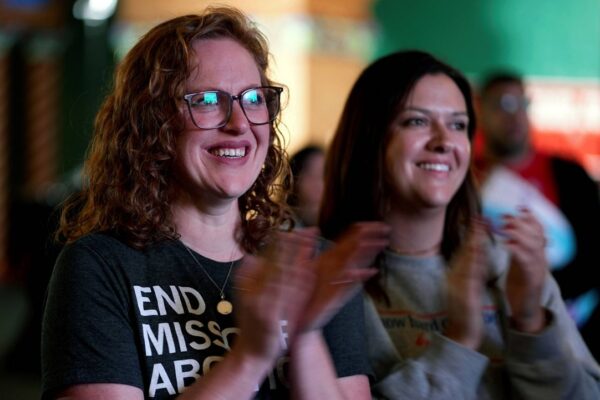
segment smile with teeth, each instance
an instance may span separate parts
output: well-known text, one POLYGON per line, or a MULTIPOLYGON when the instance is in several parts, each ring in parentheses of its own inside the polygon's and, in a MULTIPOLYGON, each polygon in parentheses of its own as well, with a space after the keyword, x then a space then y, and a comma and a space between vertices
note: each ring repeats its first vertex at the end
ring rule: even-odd
POLYGON ((219 148, 213 149, 209 152, 212 154, 219 157, 234 158, 240 158, 245 156, 246 152, 245 146, 241 148, 219 148))
POLYGON ((448 172, 450 170, 450 166, 446 164, 436 163, 418 163, 417 166, 422 169, 434 171, 444 172, 448 172))

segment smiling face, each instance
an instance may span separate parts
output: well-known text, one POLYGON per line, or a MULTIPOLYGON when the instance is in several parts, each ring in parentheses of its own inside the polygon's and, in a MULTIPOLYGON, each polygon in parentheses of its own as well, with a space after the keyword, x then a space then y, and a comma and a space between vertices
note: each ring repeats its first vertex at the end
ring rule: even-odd
POLYGON ((391 207, 405 212, 409 210, 418 211, 433 209, 444 211, 464 180, 469 167, 471 147, 467 131, 469 121, 464 97, 455 83, 447 76, 443 74, 423 76, 416 84, 404 105, 400 107, 396 116, 389 127, 385 159, 387 178, 391 193, 391 207))
MULTIPOLYGON (((199 129, 193 124, 187 109, 184 110, 185 119, 185 128, 177 139, 176 190, 180 196, 186 194, 195 202, 200 202, 207 205, 224 201, 236 200, 250 188, 256 179, 264 162, 269 147, 271 125, 251 125, 244 114, 238 101, 233 101, 231 117, 225 126, 215 129, 199 129)), ((247 89, 261 86, 261 75, 254 59, 250 53, 236 41, 226 38, 199 40, 193 46, 196 54, 195 59, 197 67, 188 78, 186 92, 191 93, 209 90, 218 90, 227 92, 232 95, 237 95, 247 89)))

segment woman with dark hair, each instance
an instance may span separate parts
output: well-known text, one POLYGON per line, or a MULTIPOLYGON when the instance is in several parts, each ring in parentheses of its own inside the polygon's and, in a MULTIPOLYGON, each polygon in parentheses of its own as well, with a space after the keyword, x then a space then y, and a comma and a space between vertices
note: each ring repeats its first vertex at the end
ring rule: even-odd
POLYGON ((475 119, 469 83, 460 72, 424 52, 406 51, 392 54, 373 63, 361 74, 350 93, 328 154, 324 198, 320 219, 322 233, 333 240, 355 221, 377 220, 391 225, 390 244, 377 260, 379 273, 366 284, 366 317, 369 354, 375 376, 371 392, 376 398, 397 399, 431 399, 598 398, 600 371, 566 312, 556 284, 549 275, 544 255, 544 239, 541 226, 526 208, 519 215, 505 215, 504 225, 494 228, 498 235, 479 217, 479 203, 471 170, 471 150, 475 119))
POLYGON ((65 204, 59 234, 67 243, 58 260, 49 287, 43 326, 43 398, 96 399, 217 399, 286 398, 369 398, 368 364, 361 347, 365 339, 355 325, 362 321, 361 297, 352 296, 373 272, 364 269, 387 243, 387 231, 383 224, 358 224, 329 251, 314 258, 315 233, 281 233, 278 228, 290 218, 286 206, 280 202, 278 179, 284 181, 289 171, 278 128, 281 89, 267 77, 269 52, 265 38, 245 15, 233 8, 212 8, 200 15, 190 15, 169 20, 148 31, 125 57, 117 71, 113 90, 101 107, 85 169, 85 188, 65 204))
POLYGON ((323 192, 323 180, 325 153, 322 148, 314 145, 308 145, 297 151, 290 159, 291 176, 293 177, 293 183, 287 202, 294 214, 296 227, 301 227, 316 226, 323 192))

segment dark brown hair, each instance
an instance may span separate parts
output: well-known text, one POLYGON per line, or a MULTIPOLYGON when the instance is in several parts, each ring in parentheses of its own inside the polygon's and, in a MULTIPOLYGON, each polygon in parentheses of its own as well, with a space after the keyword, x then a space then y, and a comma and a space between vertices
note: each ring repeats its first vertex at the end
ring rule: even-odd
POLYGON ((515 84, 524 87, 524 82, 522 78, 519 74, 509 71, 497 71, 487 75, 482 81, 479 90, 480 96, 482 100, 486 98, 491 90, 497 86, 501 85, 510 84, 515 84))
MULTIPOLYGON (((419 51, 400 51, 379 59, 366 68, 355 83, 347 100, 327 157, 325 177, 325 191, 320 217, 321 232, 328 238, 333 239, 353 223, 359 221, 382 220, 387 208, 387 202, 390 197, 390 189, 386 184, 384 159, 386 147, 389 141, 389 126, 397 113, 398 108, 405 102, 419 79, 429 74, 444 74, 454 81, 464 97, 469 119, 468 134, 471 141, 475 131, 475 116, 469 83, 460 72, 426 53, 419 51)), ((449 205, 445 223, 441 251, 447 260, 461 243, 464 231, 470 220, 480 210, 475 182, 471 169, 449 205)))
MULTIPOLYGON (((263 85, 273 85, 272 81, 267 77, 269 56, 267 41, 251 20, 238 10, 228 7, 207 8, 203 14, 178 17, 159 24, 142 37, 127 55, 117 69, 112 93, 106 98, 96 118, 94 135, 84 167, 85 184, 81 192, 67 200, 62 213, 60 228, 56 236, 70 242, 91 232, 110 232, 133 247, 140 248, 157 241, 178 238, 172 219, 170 207, 170 191, 177 138, 183 127, 185 109, 182 105, 185 83, 193 68, 193 43, 199 40, 224 37, 234 39, 252 54, 260 72, 263 85)), ((276 183, 289 172, 277 119, 271 126, 271 141, 264 165, 255 183, 239 200, 239 207, 242 218, 242 245, 247 251, 254 252, 272 231, 276 230, 289 216, 286 206, 278 201, 278 190, 285 189, 276 183)))
POLYGON ((312 157, 316 155, 324 155, 325 151, 322 147, 315 145, 307 145, 299 150, 290 157, 289 162, 291 172, 291 176, 293 180, 290 185, 291 186, 291 190, 287 198, 287 202, 290 207, 298 207, 298 199, 299 189, 298 184, 300 176, 304 171, 312 157))

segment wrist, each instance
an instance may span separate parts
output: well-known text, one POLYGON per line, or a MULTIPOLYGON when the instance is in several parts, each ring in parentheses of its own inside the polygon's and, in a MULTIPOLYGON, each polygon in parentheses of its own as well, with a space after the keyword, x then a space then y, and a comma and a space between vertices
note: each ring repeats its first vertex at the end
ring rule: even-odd
POLYGON ((512 328, 519 332, 531 334, 536 334, 540 332, 547 326, 550 319, 546 310, 540 307, 534 314, 530 316, 520 317, 513 316, 510 320, 512 328))
POLYGON ((481 341, 481 336, 474 334, 469 334, 460 329, 458 329, 451 323, 449 323, 448 326, 444 332, 444 336, 449 339, 457 343, 462 346, 472 350, 476 350, 479 346, 481 341))
POLYGON ((290 350, 290 354, 301 352, 305 348, 314 345, 323 341, 324 340, 321 329, 315 329, 313 330, 305 331, 297 335, 291 343, 290 350))
POLYGON ((264 376, 271 370, 277 359, 278 354, 263 354, 240 340, 232 348, 229 354, 237 367, 239 372, 245 376, 245 373, 251 371, 258 376, 264 376))

